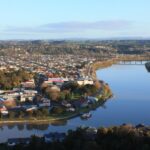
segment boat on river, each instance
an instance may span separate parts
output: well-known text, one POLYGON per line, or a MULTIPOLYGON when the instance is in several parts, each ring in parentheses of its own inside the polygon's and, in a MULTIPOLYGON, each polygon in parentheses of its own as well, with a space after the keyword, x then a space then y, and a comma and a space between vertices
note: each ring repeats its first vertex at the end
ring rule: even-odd
POLYGON ((85 113, 81 115, 81 119, 88 119, 92 117, 92 114, 90 113, 85 113))

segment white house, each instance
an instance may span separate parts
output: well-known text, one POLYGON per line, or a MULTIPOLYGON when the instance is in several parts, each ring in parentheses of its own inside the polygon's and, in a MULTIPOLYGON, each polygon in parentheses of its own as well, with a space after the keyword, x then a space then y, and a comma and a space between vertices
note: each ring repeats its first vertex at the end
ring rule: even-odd
POLYGON ((89 102, 97 102, 98 100, 98 98, 92 96, 88 96, 87 99, 89 102))
POLYGON ((50 107, 51 104, 49 99, 45 98, 42 98, 40 103, 37 105, 40 107, 50 107))
POLYGON ((84 79, 78 79, 77 82, 79 85, 87 85, 88 84, 93 85, 94 83, 94 81, 92 80, 86 79, 82 78, 84 79))

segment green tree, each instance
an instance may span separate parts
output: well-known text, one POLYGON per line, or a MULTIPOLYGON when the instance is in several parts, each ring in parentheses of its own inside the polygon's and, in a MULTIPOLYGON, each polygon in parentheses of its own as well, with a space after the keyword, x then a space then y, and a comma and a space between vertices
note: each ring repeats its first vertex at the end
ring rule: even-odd
POLYGON ((10 119, 14 119, 16 117, 16 113, 12 111, 9 112, 9 117, 10 119))

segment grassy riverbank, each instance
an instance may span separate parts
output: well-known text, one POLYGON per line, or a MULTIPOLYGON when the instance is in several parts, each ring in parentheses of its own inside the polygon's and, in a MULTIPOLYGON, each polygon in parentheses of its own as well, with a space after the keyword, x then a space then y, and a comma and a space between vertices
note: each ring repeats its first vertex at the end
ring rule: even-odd
POLYGON ((97 80, 96 71, 99 69, 105 68, 109 67, 114 64, 118 62, 114 59, 110 59, 112 60, 98 61, 94 62, 91 66, 91 75, 93 79, 97 80))
POLYGON ((90 73, 91 71, 91 77, 92 75, 93 79, 97 79, 96 72, 99 68, 100 69, 106 68, 112 66, 112 65, 117 63, 121 61, 146 61, 150 58, 148 58, 142 55, 123 55, 125 56, 120 56, 118 57, 105 60, 101 61, 97 61, 91 64, 91 69, 90 73))

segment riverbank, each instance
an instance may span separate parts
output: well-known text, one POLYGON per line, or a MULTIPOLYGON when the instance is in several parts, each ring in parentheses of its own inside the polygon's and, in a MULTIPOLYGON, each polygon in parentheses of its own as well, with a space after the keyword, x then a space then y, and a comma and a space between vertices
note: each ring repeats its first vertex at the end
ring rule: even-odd
POLYGON ((74 118, 81 115, 83 113, 87 113, 91 111, 92 110, 94 110, 99 107, 105 103, 105 101, 111 97, 111 94, 105 93, 107 94, 104 99, 105 100, 101 100, 94 104, 90 105, 90 107, 86 108, 81 108, 76 111, 76 112, 64 114, 62 115, 55 115, 47 117, 39 118, 32 117, 28 119, 19 119, 15 120, 13 119, 11 120, 12 119, 6 120, 0 120, 0 125, 7 124, 19 124, 26 123, 30 124, 39 123, 55 123, 56 121, 67 120, 74 118))
POLYGON ((129 55, 125 56, 119 56, 115 58, 111 58, 106 60, 98 61, 92 63, 91 66, 90 74, 93 79, 97 80, 96 71, 99 69, 101 69, 109 67, 113 65, 114 64, 116 64, 121 61, 148 61, 149 59, 150 58, 145 56, 139 55, 129 55))
POLYGON ((16 118, 16 120, 12 119, 0 120, 0 124, 13 124, 28 123, 32 124, 33 123, 54 123, 55 121, 64 120, 68 120, 81 115, 83 113, 87 113, 91 111, 92 110, 94 110, 99 107, 105 103, 107 99, 111 98, 112 96, 111 90, 107 89, 106 91, 105 87, 106 88, 104 85, 103 90, 103 94, 101 98, 100 97, 99 101, 93 104, 89 105, 89 107, 81 108, 79 108, 75 111, 77 112, 72 112, 60 115, 54 115, 46 117, 42 117, 38 118, 32 117, 28 119, 24 119, 16 118))

